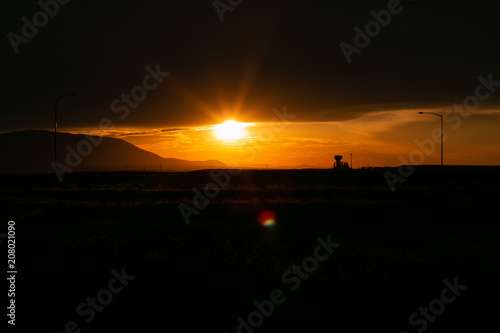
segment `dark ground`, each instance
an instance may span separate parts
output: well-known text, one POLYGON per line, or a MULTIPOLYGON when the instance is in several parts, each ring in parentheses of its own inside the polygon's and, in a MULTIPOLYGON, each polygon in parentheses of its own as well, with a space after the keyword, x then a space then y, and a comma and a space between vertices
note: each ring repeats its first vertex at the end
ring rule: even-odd
MULTIPOLYGON (((469 286, 427 326, 425 332, 500 332, 498 313, 500 306, 500 225, 500 168, 455 167, 451 168, 421 167, 392 194, 383 176, 385 169, 333 171, 329 170, 245 171, 230 178, 230 183, 186 226, 178 207, 181 202, 192 205, 193 187, 201 189, 211 181, 207 171, 184 173, 104 173, 68 175, 62 184, 55 183, 53 175, 0 175, 0 233, 7 233, 7 221, 16 220, 16 332, 63 332, 67 322, 75 321, 83 332, 237 332, 237 316, 245 318, 257 308, 251 302, 267 300, 274 289, 281 289, 287 299, 253 332, 417 332, 424 324, 410 326, 409 316, 440 296, 446 280, 469 286), (342 245, 294 291, 282 279, 282 274, 314 253, 317 237, 326 238, 342 245), (112 269, 121 270, 136 277, 89 323, 75 311, 78 305, 108 286, 112 269), (256 220, 262 210, 271 210, 277 213, 277 225, 272 228, 263 228, 256 220)), ((3 256, 8 259, 4 240, 1 245, 3 256)))

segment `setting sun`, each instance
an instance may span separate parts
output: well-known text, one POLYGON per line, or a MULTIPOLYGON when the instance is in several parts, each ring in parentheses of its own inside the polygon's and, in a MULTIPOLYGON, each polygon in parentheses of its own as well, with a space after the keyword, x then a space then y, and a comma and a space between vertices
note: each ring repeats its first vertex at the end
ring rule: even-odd
POLYGON ((218 125, 214 126, 215 133, 218 138, 222 140, 236 140, 244 137, 248 134, 245 129, 249 124, 237 122, 235 121, 229 120, 218 125))

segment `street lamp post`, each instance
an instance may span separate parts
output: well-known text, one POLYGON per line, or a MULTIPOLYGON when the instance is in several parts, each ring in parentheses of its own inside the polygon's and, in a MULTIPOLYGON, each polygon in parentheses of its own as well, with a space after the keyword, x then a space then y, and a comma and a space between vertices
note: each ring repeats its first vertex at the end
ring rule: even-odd
POLYGON ((69 93, 61 96, 55 100, 55 104, 54 115, 55 116, 54 121, 55 130, 54 131, 54 173, 57 174, 57 107, 58 101, 65 97, 70 96, 74 96, 77 94, 73 93, 69 93))
POLYGON ((441 118, 441 166, 443 166, 443 115, 435 113, 429 112, 419 112, 419 114, 430 114, 438 116, 441 118))

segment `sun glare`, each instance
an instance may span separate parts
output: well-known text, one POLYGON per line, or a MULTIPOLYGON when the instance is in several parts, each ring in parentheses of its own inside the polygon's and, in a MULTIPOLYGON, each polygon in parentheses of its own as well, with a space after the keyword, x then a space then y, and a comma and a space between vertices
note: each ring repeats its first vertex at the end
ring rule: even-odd
POLYGON ((245 128, 248 124, 230 120, 215 126, 214 127, 215 133, 218 138, 222 140, 235 140, 243 138, 247 135, 245 128))

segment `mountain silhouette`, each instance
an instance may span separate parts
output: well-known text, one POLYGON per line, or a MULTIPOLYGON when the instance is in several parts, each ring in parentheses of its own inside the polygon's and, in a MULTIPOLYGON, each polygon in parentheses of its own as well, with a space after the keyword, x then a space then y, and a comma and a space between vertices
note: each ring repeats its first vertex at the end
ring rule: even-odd
MULTIPOLYGON (((67 168, 73 171, 135 170, 142 170, 159 171, 160 167, 164 171, 186 171, 213 168, 226 168, 225 164, 217 160, 199 161, 193 161, 171 158, 164 158, 158 155, 139 148, 130 143, 123 140, 114 138, 63 133, 57 132, 57 160, 59 168, 67 168)), ((54 132, 42 130, 27 130, 0 134, 0 172, 53 172, 54 152, 54 132)))

